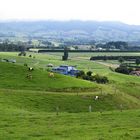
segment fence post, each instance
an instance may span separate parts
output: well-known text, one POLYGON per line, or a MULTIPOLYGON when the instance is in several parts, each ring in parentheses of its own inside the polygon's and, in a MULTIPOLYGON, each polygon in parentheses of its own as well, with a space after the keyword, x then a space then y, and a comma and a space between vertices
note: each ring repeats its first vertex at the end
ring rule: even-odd
POLYGON ((92 108, 90 104, 89 107, 89 112, 92 112, 92 108))
POLYGON ((56 110, 56 115, 60 114, 59 113, 59 107, 57 105, 56 110))

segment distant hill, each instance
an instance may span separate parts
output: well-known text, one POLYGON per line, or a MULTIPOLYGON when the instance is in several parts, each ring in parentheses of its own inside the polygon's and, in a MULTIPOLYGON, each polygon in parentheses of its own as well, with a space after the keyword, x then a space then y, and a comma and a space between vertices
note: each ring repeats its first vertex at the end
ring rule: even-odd
POLYGON ((117 40, 126 41, 140 41, 140 26, 138 25, 130 25, 119 22, 107 22, 87 21, 78 21, 74 20, 76 21, 37 21, 27 22, 23 21, 15 22, 0 22, 0 37, 7 36, 15 37, 16 36, 22 36, 30 38, 34 37, 38 38, 67 39, 92 39, 97 41, 101 40, 102 41, 119 41, 117 40))

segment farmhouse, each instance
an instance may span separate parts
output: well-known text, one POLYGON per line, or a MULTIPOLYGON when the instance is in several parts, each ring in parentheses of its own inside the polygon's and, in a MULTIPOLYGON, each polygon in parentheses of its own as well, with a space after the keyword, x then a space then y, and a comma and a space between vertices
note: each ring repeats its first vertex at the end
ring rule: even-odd
POLYGON ((66 75, 75 76, 76 76, 76 75, 79 71, 73 66, 63 65, 58 66, 60 67, 56 67, 52 69, 52 71, 58 73, 66 75))
POLYGON ((130 75, 139 76, 140 76, 140 71, 132 71, 130 74, 130 75))

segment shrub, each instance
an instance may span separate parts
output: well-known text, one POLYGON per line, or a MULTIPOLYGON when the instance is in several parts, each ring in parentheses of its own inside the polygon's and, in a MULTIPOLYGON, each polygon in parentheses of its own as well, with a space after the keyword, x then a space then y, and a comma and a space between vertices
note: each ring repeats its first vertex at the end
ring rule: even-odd
POLYGON ((103 58, 104 61, 107 61, 107 57, 106 54, 103 58))
POLYGON ((23 56, 26 56, 26 53, 24 51, 23 56))
POLYGON ((76 74, 77 79, 79 77, 81 77, 85 75, 85 72, 82 70, 80 71, 76 74))
POLYGON ((23 53, 19 53, 18 56, 21 56, 22 54, 23 53))
POLYGON ((124 58, 123 57, 119 57, 118 60, 121 64, 124 62, 124 58))
POLYGON ((109 82, 108 78, 105 76, 101 76, 97 74, 92 77, 93 79, 92 80, 98 83, 100 83, 104 84, 109 82))
POLYGON ((91 70, 90 72, 89 70, 86 74, 89 76, 93 75, 92 74, 91 70))
POLYGON ((135 62, 137 66, 138 65, 140 64, 140 58, 136 58, 135 62))
POLYGON ((130 72, 130 70, 125 66, 121 66, 117 68, 116 67, 115 72, 126 74, 129 74, 130 72))
POLYGON ((83 74, 82 79, 86 80, 90 80, 90 76, 88 75, 84 75, 83 74))
POLYGON ((22 51, 24 52, 21 52, 17 55, 20 56, 26 56, 26 52, 22 51))
POLYGON ((24 63, 24 66, 28 66, 27 63, 24 63))
POLYGON ((100 83, 104 84, 109 82, 108 78, 105 76, 101 76, 97 74, 93 76, 92 77, 92 73, 93 72, 89 71, 85 74, 85 72, 84 71, 80 71, 78 72, 76 77, 78 78, 79 77, 85 80, 92 81, 99 83, 100 83))

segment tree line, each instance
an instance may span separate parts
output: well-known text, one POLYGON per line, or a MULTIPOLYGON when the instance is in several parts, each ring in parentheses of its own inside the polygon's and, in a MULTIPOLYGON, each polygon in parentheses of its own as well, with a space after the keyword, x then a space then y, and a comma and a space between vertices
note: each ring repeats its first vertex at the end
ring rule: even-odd
MULTIPOLYGON (((120 59, 120 56, 105 56, 107 55, 103 56, 94 56, 89 59, 91 60, 116 60, 120 59)), ((124 60, 129 60, 133 59, 134 60, 140 58, 140 56, 121 56, 124 60)))
POLYGON ((6 43, 2 43, 1 45, 0 43, 0 51, 3 51, 7 52, 5 51, 12 52, 17 51, 21 51, 21 52, 26 50, 26 47, 21 45, 11 44, 6 43))

